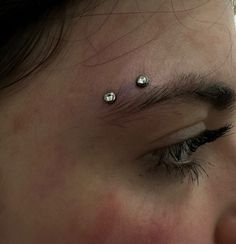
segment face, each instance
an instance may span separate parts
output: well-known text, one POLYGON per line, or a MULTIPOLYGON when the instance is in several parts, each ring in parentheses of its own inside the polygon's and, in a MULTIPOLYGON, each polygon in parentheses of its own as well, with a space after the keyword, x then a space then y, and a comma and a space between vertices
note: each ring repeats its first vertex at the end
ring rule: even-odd
POLYGON ((234 126, 234 110, 228 108, 233 102, 236 74, 235 49, 236 39, 232 7, 229 1, 223 0, 206 1, 202 0, 170 1, 107 1, 101 3, 86 16, 71 19, 70 30, 64 38, 65 44, 57 58, 49 65, 27 79, 27 86, 11 96, 4 98, 1 103, 1 138, 0 142, 1 196, 1 224, 0 241, 5 244, 158 244, 185 244, 236 243, 235 226, 236 212, 236 138, 230 125, 234 126), (147 74, 150 80, 149 86, 143 88, 136 87, 135 80, 141 74, 147 74), (103 96, 110 91, 117 93, 117 101, 113 104, 104 103, 103 96), (141 106, 150 94, 155 94, 155 102, 148 106, 141 106), (166 87, 170 94, 165 97, 163 91, 166 87), (227 96, 220 94, 220 90, 227 92, 227 96), (158 100, 157 95, 164 98, 158 100))

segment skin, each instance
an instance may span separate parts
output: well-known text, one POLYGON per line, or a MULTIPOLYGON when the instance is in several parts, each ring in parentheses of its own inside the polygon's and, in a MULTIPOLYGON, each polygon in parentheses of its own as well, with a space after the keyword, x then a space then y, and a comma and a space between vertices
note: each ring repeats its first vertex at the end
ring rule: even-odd
MULTIPOLYGON (((102 116, 110 112, 111 107, 103 102, 102 97, 107 90, 118 91, 121 85, 129 86, 140 73, 147 73, 155 84, 164 84, 174 73, 191 72, 199 72, 213 74, 225 80, 234 88, 236 75, 235 50, 236 39, 234 27, 232 8, 228 1, 217 0, 211 1, 173 1, 177 10, 192 9, 175 15, 171 11, 171 1, 160 2, 148 0, 139 3, 142 11, 158 10, 170 10, 170 13, 128 14, 105 16, 91 16, 73 20, 72 30, 65 38, 67 45, 50 65, 27 79, 28 86, 11 96, 1 100, 0 109, 1 136, 0 143, 1 201, 0 242, 6 244, 149 244, 211 244, 215 243, 234 244, 236 239, 236 139, 233 129, 230 135, 211 144, 198 152, 200 157, 214 163, 215 167, 207 167, 208 177, 199 178, 199 185, 190 183, 185 179, 182 184, 179 179, 168 177, 162 171, 154 175, 146 173, 141 161, 136 162, 135 158, 159 146, 161 141, 156 142, 151 149, 149 142, 162 137, 167 144, 171 144, 166 135, 190 126, 200 121, 204 121, 210 129, 219 128, 230 122, 234 123, 234 113, 213 111, 209 106, 203 103, 154 107, 133 118, 122 127, 110 123, 102 116)), ((108 12, 114 6, 113 12, 128 12, 137 11, 137 6, 133 0, 121 1, 115 6, 113 1, 106 1, 98 6, 93 13, 108 12)), ((141 90, 132 89, 128 92, 135 94, 141 90)))

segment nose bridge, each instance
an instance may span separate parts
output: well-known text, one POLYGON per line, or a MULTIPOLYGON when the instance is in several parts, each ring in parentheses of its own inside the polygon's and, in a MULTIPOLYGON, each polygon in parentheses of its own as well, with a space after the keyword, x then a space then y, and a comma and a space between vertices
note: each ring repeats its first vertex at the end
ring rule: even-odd
POLYGON ((222 172, 221 182, 218 184, 219 188, 218 187, 219 192, 218 199, 220 204, 222 208, 221 208, 218 220, 216 224, 215 231, 215 244, 236 244, 236 157, 230 157, 230 162, 227 162, 225 166, 226 167, 225 172, 222 168, 222 172))
POLYGON ((216 183, 214 192, 217 192, 217 196, 216 203, 220 209, 218 213, 219 213, 214 232, 215 240, 214 244, 236 244, 236 138, 234 134, 229 141, 223 145, 221 152, 223 156, 220 162, 221 167, 217 169, 218 173, 218 179, 214 182, 216 183))
POLYGON ((236 244, 236 202, 234 202, 234 204, 229 207, 222 215, 218 222, 216 227, 215 238, 215 243, 218 244, 236 244))

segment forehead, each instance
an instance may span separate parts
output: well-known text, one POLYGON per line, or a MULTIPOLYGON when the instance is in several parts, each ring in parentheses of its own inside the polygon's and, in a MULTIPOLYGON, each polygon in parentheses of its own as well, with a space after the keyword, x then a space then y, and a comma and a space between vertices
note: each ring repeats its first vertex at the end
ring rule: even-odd
POLYGON ((147 73, 154 84, 165 83, 173 74, 194 72, 199 73, 218 73, 220 77, 225 76, 233 70, 232 65, 234 51, 235 29, 233 19, 233 13, 230 1, 214 0, 196 0, 142 1, 124 0, 116 1, 106 0, 83 16, 72 19, 70 32, 64 39, 66 45, 57 58, 47 70, 42 71, 36 81, 31 83, 30 92, 25 90, 26 97, 20 95, 16 99, 22 99, 24 104, 23 108, 30 113, 37 110, 36 114, 45 119, 45 125, 54 118, 65 126, 70 123, 87 128, 90 123, 96 122, 102 111, 107 111, 107 107, 103 100, 103 95, 108 91, 118 91, 121 86, 130 87, 140 73, 147 73))
POLYGON ((204 0, 181 0, 163 1, 159 0, 137 1, 132 0, 110 1, 106 0, 80 17, 73 20, 73 29, 68 37, 68 45, 66 50, 67 56, 66 62, 61 62, 62 67, 82 68, 88 76, 100 73, 99 80, 105 79, 111 83, 124 80, 124 74, 131 78, 148 69, 150 75, 154 75, 158 74, 162 76, 171 70, 177 71, 179 69, 184 72, 197 67, 198 71, 204 72, 217 69, 232 51, 232 33, 234 30, 233 13, 231 1, 223 0, 208 1, 204 0))
POLYGON ((66 45, 54 63, 53 72, 50 72, 50 77, 46 74, 45 81, 47 93, 57 96, 63 97, 80 107, 84 106, 84 113, 89 113, 86 107, 103 108, 102 96, 109 91, 118 91, 121 86, 129 86, 137 77, 141 73, 147 73, 154 83, 165 83, 173 74, 194 72, 199 73, 227 73, 232 65, 231 55, 234 53, 233 38, 235 30, 231 1, 223 0, 172 0, 164 1, 149 0, 145 1, 127 0, 105 0, 81 16, 75 14, 71 21, 71 31, 64 38, 66 45))

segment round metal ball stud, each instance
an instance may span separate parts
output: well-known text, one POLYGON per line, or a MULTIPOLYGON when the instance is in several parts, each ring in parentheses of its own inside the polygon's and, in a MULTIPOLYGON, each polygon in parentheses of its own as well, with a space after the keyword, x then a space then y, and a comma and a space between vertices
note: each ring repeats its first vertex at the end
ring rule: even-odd
POLYGON ((116 94, 113 92, 109 92, 105 94, 104 97, 104 101, 108 104, 113 104, 116 100, 116 94))
POLYGON ((140 75, 136 80, 136 85, 141 88, 147 87, 149 85, 150 81, 148 76, 143 74, 144 75, 140 75))

